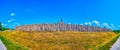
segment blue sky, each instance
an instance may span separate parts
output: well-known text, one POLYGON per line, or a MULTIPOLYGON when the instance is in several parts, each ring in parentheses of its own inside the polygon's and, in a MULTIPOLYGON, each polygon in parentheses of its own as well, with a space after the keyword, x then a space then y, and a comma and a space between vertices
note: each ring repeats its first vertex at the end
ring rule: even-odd
POLYGON ((98 26, 102 27, 105 26, 109 28, 115 29, 119 29, 120 27, 120 0, 0 0, 0 22, 4 23, 2 25, 6 27, 10 27, 13 28, 18 25, 33 24, 50 23, 55 23, 59 21, 62 18, 65 23, 80 24, 85 25, 98 26))

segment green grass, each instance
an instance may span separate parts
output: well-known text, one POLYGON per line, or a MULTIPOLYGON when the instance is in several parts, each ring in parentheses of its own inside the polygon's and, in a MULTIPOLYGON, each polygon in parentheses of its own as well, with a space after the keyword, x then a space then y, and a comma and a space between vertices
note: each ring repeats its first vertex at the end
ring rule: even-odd
POLYGON ((28 49, 22 46, 16 45, 18 44, 12 43, 12 42, 8 40, 4 37, 0 35, 0 38, 4 44, 7 48, 7 50, 28 50, 28 49))
POLYGON ((120 36, 120 33, 118 33, 117 36, 114 37, 114 38, 103 45, 100 45, 93 49, 96 50, 109 50, 116 41, 120 36))

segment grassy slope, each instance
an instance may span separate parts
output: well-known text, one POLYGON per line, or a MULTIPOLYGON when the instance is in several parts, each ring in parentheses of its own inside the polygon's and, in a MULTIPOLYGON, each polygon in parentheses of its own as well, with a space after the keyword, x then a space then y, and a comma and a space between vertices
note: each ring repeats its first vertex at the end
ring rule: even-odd
POLYGON ((82 50, 91 50, 96 49, 94 50, 98 49, 96 50, 100 49, 102 50, 103 47, 103 50, 106 50, 106 45, 108 50, 110 48, 107 46, 110 46, 109 43, 111 44, 115 43, 112 41, 116 41, 113 39, 117 39, 117 35, 115 33, 111 32, 23 32, 15 31, 13 32, 5 32, 1 35, 3 36, 9 40, 17 44, 21 45, 25 47, 28 47, 29 49, 38 50, 38 49, 41 50, 48 50, 46 49, 53 50, 79 50, 77 49, 82 50))
POLYGON ((12 42, 3 36, 1 35, 2 33, 1 31, 0 34, 0 38, 4 44, 7 48, 7 50, 28 50, 28 49, 22 46, 16 44, 12 42))
POLYGON ((120 33, 118 33, 115 37, 108 41, 102 44, 97 46, 98 47, 92 48, 95 50, 109 50, 116 41, 120 36, 120 33))

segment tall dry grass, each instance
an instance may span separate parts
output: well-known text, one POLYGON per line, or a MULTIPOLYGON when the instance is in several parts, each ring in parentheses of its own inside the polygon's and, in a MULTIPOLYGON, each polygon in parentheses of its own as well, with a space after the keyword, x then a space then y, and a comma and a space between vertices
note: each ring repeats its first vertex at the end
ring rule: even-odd
POLYGON ((2 35, 3 36, 15 43, 26 47, 32 50, 92 50, 92 48, 97 47, 95 46, 100 45, 105 42, 111 39, 116 36, 116 34, 112 32, 25 32, 17 31, 13 31, 11 32, 3 32, 2 35))

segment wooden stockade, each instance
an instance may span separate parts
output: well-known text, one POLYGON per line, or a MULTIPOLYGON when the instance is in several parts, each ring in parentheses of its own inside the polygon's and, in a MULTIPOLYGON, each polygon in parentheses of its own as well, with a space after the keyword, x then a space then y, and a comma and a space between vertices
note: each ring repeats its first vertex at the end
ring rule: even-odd
POLYGON ((52 24, 36 24, 30 25, 18 26, 17 25, 16 30, 25 31, 73 31, 86 32, 107 32, 112 31, 112 30, 104 28, 97 27, 93 26, 88 26, 75 24, 65 24, 62 22, 58 22, 60 23, 52 24))

